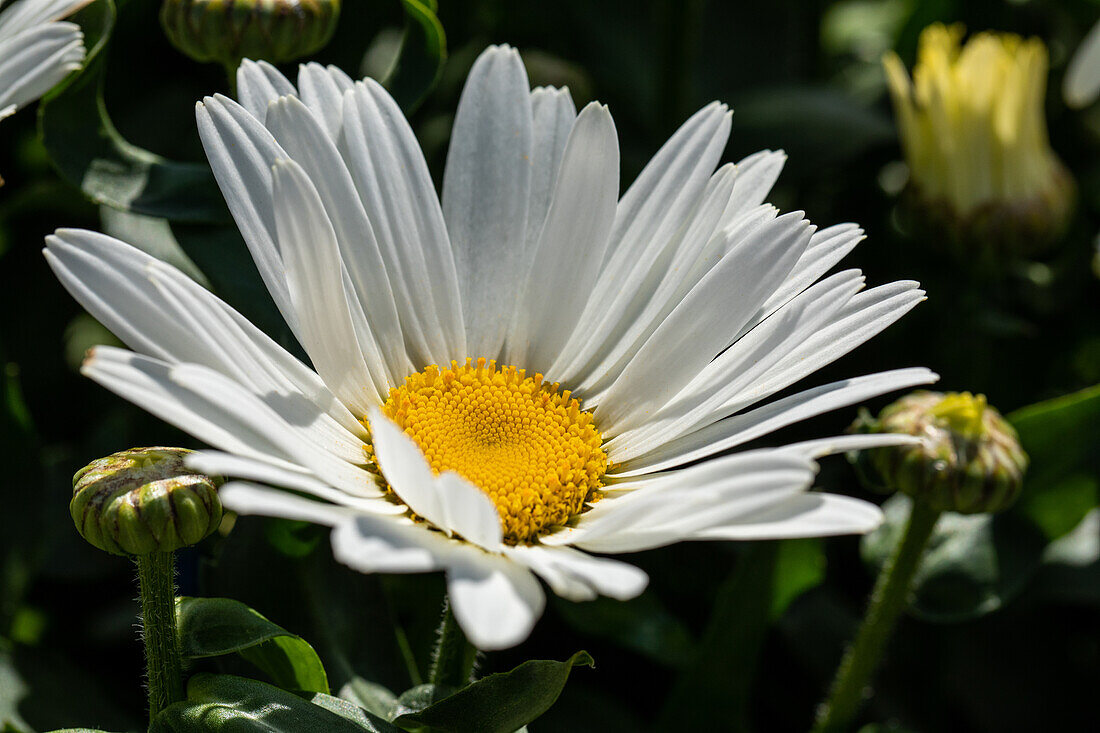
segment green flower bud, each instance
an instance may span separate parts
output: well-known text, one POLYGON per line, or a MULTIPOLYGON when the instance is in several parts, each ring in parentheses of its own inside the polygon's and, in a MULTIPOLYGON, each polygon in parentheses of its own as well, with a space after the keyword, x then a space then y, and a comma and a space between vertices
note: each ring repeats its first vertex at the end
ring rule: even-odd
POLYGON ((1016 431, 980 394, 917 391, 889 405, 874 419, 865 410, 851 428, 852 432, 908 434, 924 438, 923 444, 873 449, 861 452, 856 459, 856 464, 871 487, 888 492, 901 491, 940 511, 953 511, 966 514, 999 512, 1011 506, 1019 495, 1029 460, 1019 443, 1016 431))
POLYGON ((94 461, 74 474, 70 512, 77 529, 86 540, 97 548, 113 554, 144 555, 155 552, 167 552, 198 543, 218 528, 224 513, 216 490, 222 481, 196 473, 185 466, 184 459, 191 451, 179 448, 153 447, 128 449, 94 461))
POLYGON ((280 64, 318 51, 329 41, 336 27, 340 10, 340 0, 165 0, 160 13, 162 26, 171 43, 179 50, 196 61, 216 61, 234 68, 244 57, 280 64))

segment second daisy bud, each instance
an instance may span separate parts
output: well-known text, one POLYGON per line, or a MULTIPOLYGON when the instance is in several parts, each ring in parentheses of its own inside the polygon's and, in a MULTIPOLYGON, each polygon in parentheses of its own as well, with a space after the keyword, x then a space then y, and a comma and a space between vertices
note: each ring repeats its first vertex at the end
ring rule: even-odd
POLYGON ((176 48, 196 61, 215 61, 234 68, 245 58, 281 63, 314 53, 327 43, 336 27, 340 10, 340 0, 165 0, 161 12, 161 23, 169 39, 176 48))
POLYGON ((178 448, 153 447, 128 449, 94 461, 74 474, 70 512, 77 529, 90 544, 109 553, 140 556, 156 552, 168 552, 197 543, 219 528, 223 512, 217 491, 220 481, 195 472, 185 466, 184 459, 190 451, 178 448))
POLYGON ((960 259, 993 261, 1005 253, 1033 255, 1056 240, 1066 228, 1075 197, 1075 182, 1051 149, 1043 110, 1048 69, 1048 51, 1039 39, 991 32, 977 34, 962 46, 963 27, 935 24, 925 29, 920 37, 917 61, 910 78, 897 54, 890 53, 883 59, 896 113, 900 139, 910 171, 908 197, 921 223, 956 243, 960 259))
POLYGON ((858 455, 857 463, 868 482, 880 489, 903 492, 939 511, 951 511, 968 514, 999 512, 1011 506, 1019 495, 1029 459, 1021 447, 1015 429, 980 395, 918 391, 902 398, 887 407, 875 419, 865 412, 851 428, 856 432, 909 434, 924 439, 922 444, 867 450, 858 455))

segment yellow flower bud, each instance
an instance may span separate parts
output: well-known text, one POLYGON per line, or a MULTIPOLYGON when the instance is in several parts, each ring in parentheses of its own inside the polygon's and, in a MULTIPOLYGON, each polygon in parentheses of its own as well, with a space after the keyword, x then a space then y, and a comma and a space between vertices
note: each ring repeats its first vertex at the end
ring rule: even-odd
POLYGON ((1032 255, 1059 238, 1073 209, 1075 185, 1070 175, 1051 149, 1044 114, 1044 103, 1049 61, 1046 47, 1039 39, 992 32, 978 33, 962 46, 963 27, 933 24, 920 35, 917 60, 911 79, 897 54, 889 53, 883 59, 896 114, 901 143, 910 171, 908 198, 916 207, 920 220, 960 245, 964 258, 991 257, 1004 252, 1032 255))

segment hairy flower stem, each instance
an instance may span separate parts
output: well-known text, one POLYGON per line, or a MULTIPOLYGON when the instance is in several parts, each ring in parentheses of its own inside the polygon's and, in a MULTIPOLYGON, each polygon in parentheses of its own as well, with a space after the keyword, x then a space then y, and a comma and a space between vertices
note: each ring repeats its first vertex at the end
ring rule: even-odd
POLYGON ((441 685, 457 688, 465 687, 471 680, 478 650, 468 641, 453 614, 449 599, 445 599, 430 676, 430 682, 435 685, 441 685))
POLYGON ((883 568, 876 582, 865 618, 854 641, 847 650, 838 669, 828 697, 819 709, 812 733, 831 733, 835 731, 847 731, 863 700, 865 689, 878 664, 899 615, 905 606, 912 578, 920 563, 925 546, 941 513, 919 501, 914 501, 904 534, 894 553, 883 568))
POLYGON ((142 608, 142 633, 146 655, 149 713, 151 721, 167 706, 184 698, 175 605, 174 552, 154 552, 149 554, 136 556, 142 608))

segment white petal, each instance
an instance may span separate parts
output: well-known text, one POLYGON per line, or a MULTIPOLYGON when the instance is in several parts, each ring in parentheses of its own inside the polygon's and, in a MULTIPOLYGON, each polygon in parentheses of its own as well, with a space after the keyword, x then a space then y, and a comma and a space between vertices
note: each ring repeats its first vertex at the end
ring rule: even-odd
POLYGON ((619 331, 633 323, 632 314, 642 309, 659 279, 666 260, 679 240, 678 235, 696 208, 728 139, 730 124, 728 108, 713 103, 690 118, 652 159, 620 201, 600 275, 573 334, 561 355, 547 371, 553 379, 572 384, 583 382, 593 364, 598 363, 617 342, 619 331))
POLYGON ((287 492, 257 485, 244 481, 231 481, 219 488, 219 497, 224 507, 242 515, 255 515, 298 520, 329 526, 335 526, 348 520, 352 515, 344 508, 303 498, 287 492))
POLYGON ((865 501, 846 496, 812 493, 798 496, 783 504, 729 525, 709 528, 696 533, 693 539, 706 540, 762 540, 828 536, 850 534, 862 534, 872 531, 883 522, 882 511, 875 505, 865 501))
POLYGON ((292 159, 300 165, 316 188, 338 242, 340 257, 348 272, 355 294, 365 310, 370 332, 380 345, 389 384, 399 383, 412 369, 406 354, 397 309, 384 262, 369 219, 358 197, 354 183, 342 157, 314 114, 296 97, 281 97, 269 106, 267 126, 292 159))
POLYGON ((505 554, 530 568, 547 582, 555 594, 574 601, 591 600, 601 595, 621 600, 627 600, 640 594, 648 583, 648 576, 640 568, 618 561, 589 555, 571 548, 536 545, 520 545, 508 548, 505 554))
POLYGON ((343 268, 335 235, 316 190, 306 174, 294 161, 278 161, 274 167, 274 192, 278 238, 287 261, 287 282, 302 328, 300 341, 326 385, 354 412, 365 416, 371 407, 382 402, 380 389, 385 386, 385 371, 375 343, 360 343, 352 309, 344 285, 343 268))
POLYGON ((543 544, 568 544, 599 552, 630 552, 660 546, 687 538, 703 528, 725 524, 787 500, 812 485, 815 466, 809 457, 779 450, 758 450, 725 457, 694 466, 615 486, 624 490, 602 500, 581 517, 572 532, 559 532, 543 538, 543 544))
POLYGON ((668 426, 659 418, 654 420, 667 439, 724 418, 766 398, 843 355, 891 324, 923 299, 924 295, 913 282, 898 282, 856 294, 845 302, 835 299, 844 295, 842 287, 849 273, 839 273, 806 291, 751 332, 701 371, 695 380, 661 412, 681 421, 668 426), (787 316, 795 319, 789 332, 783 327, 787 316), (737 371, 738 362, 746 366, 737 371))
POLYGON ((1068 106, 1079 109, 1088 106, 1100 96, 1100 20, 1098 20, 1074 53, 1067 68, 1063 83, 1063 96, 1068 106))
POLYGON ((264 127, 241 106, 229 99, 219 95, 205 98, 196 108, 197 125, 204 149, 222 193, 265 284, 284 318, 297 337, 301 335, 296 314, 291 303, 281 254, 276 243, 275 216, 271 167, 276 160, 289 157, 264 127))
POLYGON ((485 493, 456 473, 446 472, 439 476, 435 483, 440 494, 446 518, 446 524, 465 539, 490 551, 498 551, 502 548, 503 536, 501 519, 494 505, 485 493))
POLYGON ((795 265, 787 279, 734 337, 730 342, 732 344, 751 329, 774 313, 815 282, 845 256, 864 238, 863 230, 853 224, 841 224, 818 231, 814 233, 804 254, 795 265))
POLYGON ((577 115, 575 106, 568 88, 539 87, 531 92, 533 124, 532 176, 525 248, 533 252, 549 209, 562 157, 570 132, 577 115))
POLYGON ((396 300, 407 347, 417 369, 432 363, 444 365, 466 353, 463 321, 455 263, 440 204, 419 144, 395 101, 379 84, 368 79, 345 97, 345 123, 339 143, 376 236, 396 300))
POLYGON ((474 64, 460 98, 445 169, 442 204, 457 268, 467 336, 467 355, 494 359, 499 355, 509 320, 506 316, 525 274, 522 269, 530 187, 533 125, 529 86, 518 52, 507 46, 492 46, 482 53, 474 64))
POLYGON ((765 380, 755 385, 756 401, 788 386, 804 376, 829 364, 880 332, 925 299, 925 294, 914 281, 899 281, 856 294, 829 325, 821 329, 778 362, 765 380))
POLYGON ((601 261, 615 213, 619 183, 619 151, 614 123, 606 107, 594 103, 587 106, 577 118, 565 148, 550 207, 533 256, 533 262, 517 307, 517 319, 508 340, 509 363, 529 365, 532 370, 543 370, 552 364, 574 328, 598 274, 597 263, 601 261))
POLYGON ((332 542, 334 559, 358 571, 365 573, 401 573, 428 572, 441 569, 450 549, 438 543, 447 541, 440 536, 404 520, 392 517, 376 517, 353 513, 345 508, 306 499, 285 492, 242 482, 230 482, 220 489, 220 497, 226 507, 243 515, 257 515, 307 521, 333 527, 332 542))
POLYGON ((648 163, 624 195, 620 203, 605 262, 629 263, 646 251, 663 246, 663 240, 671 236, 695 206, 726 145, 731 127, 730 112, 725 105, 714 102, 700 110, 685 122, 648 163))
POLYGON ((605 435, 620 433, 664 405, 722 350, 731 332, 736 332, 790 270, 805 248, 812 233, 807 222, 797 212, 777 218, 772 226, 764 227, 742 241, 710 270, 653 333, 601 400, 597 409, 605 435))
POLYGON ((417 514, 448 534, 456 532, 469 541, 493 551, 498 550, 503 539, 500 518, 492 501, 486 494, 456 474, 444 474, 437 479, 419 447, 379 410, 375 407, 370 414, 371 431, 377 462, 393 491, 417 514))
POLYGON ((359 514, 354 520, 335 527, 332 538, 333 553, 336 560, 361 573, 408 573, 429 572, 445 568, 451 555, 462 548, 455 542, 412 522, 392 517, 372 517, 359 514))
POLYGON ((66 17, 92 1, 90 0, 33 0, 29 2, 21 2, 10 5, 0 17, 0 40, 10 38, 17 34, 44 23, 48 23, 66 17))
POLYGON ((197 362, 240 381, 256 394, 308 399, 354 436, 367 437, 364 428, 330 392, 316 374, 217 297, 174 268, 118 240, 93 232, 63 229, 46 238, 45 257, 64 287, 98 320, 134 350, 170 363, 197 362))
MULTIPOLYGON (((653 333, 720 257, 725 252, 726 238, 725 232, 715 233, 718 218, 728 201, 734 178, 733 165, 725 165, 712 176, 690 221, 677 235, 679 241, 664 253, 655 283, 640 288, 636 300, 638 307, 631 309, 614 332, 612 340, 600 349, 600 361, 587 369, 584 381, 577 386, 577 390, 588 396, 590 408, 597 401, 595 397, 610 386, 653 333)), ((770 207, 756 214, 760 221, 775 219, 775 210, 770 207)))
POLYGON ((200 451, 187 456, 186 461, 188 466, 204 474, 230 476, 234 478, 250 480, 303 492, 338 505, 364 512, 387 515, 403 515, 407 510, 404 506, 379 498, 365 498, 351 495, 327 485, 312 475, 309 470, 299 466, 293 468, 264 461, 216 451, 200 451))
POLYGON ((301 99, 323 122, 328 135, 334 140, 338 137, 342 125, 343 115, 343 93, 352 87, 354 82, 347 74, 337 67, 331 65, 325 67, 313 62, 299 66, 298 85, 301 99))
POLYGON ((831 321, 863 286, 863 278, 859 271, 848 271, 830 277, 801 294, 700 370, 686 386, 654 415, 637 427, 619 434, 608 443, 608 454, 615 463, 623 463, 661 444, 728 416, 744 405, 730 401, 738 395, 759 398, 753 389, 783 357, 831 321))
POLYGON ((447 569, 447 584, 450 603, 456 619, 472 644, 479 649, 486 651, 501 649, 516 645, 526 639, 545 607, 545 596, 538 582, 526 568, 504 557, 482 553, 464 553, 461 561, 452 563, 447 569))
POLYGON ((888 433, 884 434, 858 434, 838 436, 804 441, 783 446, 780 450, 792 451, 813 459, 844 452, 903 445, 921 445, 924 441, 920 438, 912 435, 888 433))
POLYGON ((296 88, 286 77, 267 61, 255 61, 245 58, 237 69, 237 96, 240 103, 252 116, 262 123, 266 120, 268 104, 281 96, 298 94, 296 88))
POLYGON ((87 356, 81 372, 110 390, 199 439, 223 450, 256 459, 306 467, 323 481, 346 492, 361 496, 379 496, 380 492, 366 471, 336 456, 307 428, 299 428, 288 423, 259 398, 222 375, 199 365, 187 364, 175 366, 112 347, 97 347, 87 356))
POLYGON ((80 68, 84 56, 83 35, 79 26, 68 22, 58 22, 45 24, 0 41, 0 108, 14 107, 18 108, 42 96, 73 71, 80 68))
POLYGON ((839 381, 798 393, 759 408, 726 419, 660 445, 641 457, 631 460, 615 470, 613 475, 619 477, 639 476, 697 460, 752 440, 784 427, 826 412, 862 402, 888 392, 937 381, 938 375, 924 368, 912 368, 892 371, 839 381))
POLYGON ((736 182, 727 208, 722 217, 723 225, 733 221, 736 217, 765 202, 768 194, 781 172, 786 161, 786 154, 782 151, 773 151, 765 150, 747 156, 736 164, 736 182))

